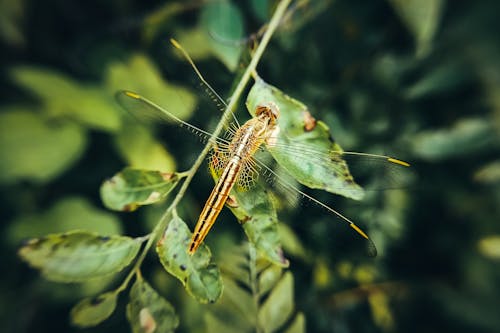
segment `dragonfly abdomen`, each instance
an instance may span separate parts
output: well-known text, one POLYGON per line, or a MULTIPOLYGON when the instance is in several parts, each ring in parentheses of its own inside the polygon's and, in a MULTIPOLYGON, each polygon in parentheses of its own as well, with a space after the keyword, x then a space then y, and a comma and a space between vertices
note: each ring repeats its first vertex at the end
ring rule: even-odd
POLYGON ((229 161, 206 202, 201 214, 200 215, 190 243, 188 253, 193 255, 210 230, 222 209, 239 175, 241 168, 241 157, 235 156, 229 160, 229 161))

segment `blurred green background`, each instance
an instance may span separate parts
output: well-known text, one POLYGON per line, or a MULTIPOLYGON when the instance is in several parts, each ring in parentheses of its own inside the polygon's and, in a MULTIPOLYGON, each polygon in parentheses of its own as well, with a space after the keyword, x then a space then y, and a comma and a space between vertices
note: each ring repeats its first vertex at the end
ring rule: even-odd
MULTIPOLYGON (((362 1, 293 1, 294 11, 280 26, 259 64, 259 73, 265 80, 308 105, 314 117, 324 120, 345 150, 390 154, 412 162, 415 176, 411 184, 394 190, 372 191, 362 203, 322 193, 313 194, 353 219, 371 235, 380 250, 377 259, 367 258, 358 239, 322 210, 310 204, 280 211, 280 219, 299 240, 284 247, 295 281, 295 308, 305 314, 308 332, 500 332, 500 282, 500 57, 498 1, 390 0, 362 1)), ((196 61, 206 78, 222 96, 228 97, 248 51, 235 41, 255 32, 269 19, 276 2, 263 0, 234 1, 221 13, 205 1, 66 1, 0 0, 1 89, 0 112, 0 177, 1 233, 0 332, 102 332, 130 330, 124 316, 125 296, 114 315, 106 322, 92 329, 79 330, 69 325, 68 312, 79 299, 118 282, 101 280, 83 286, 48 283, 18 258, 16 252, 23 239, 71 229, 89 229, 104 234, 144 235, 150 231, 161 206, 126 214, 107 211, 99 199, 100 184, 127 165, 169 171, 187 169, 202 149, 198 140, 170 125, 148 129, 126 119, 112 96, 119 88, 136 91, 184 119, 211 131, 220 115, 216 105, 205 96, 190 66, 170 47, 169 38, 176 37, 196 61)), ((202 312, 191 310, 189 297, 177 282, 165 282, 166 275, 154 255, 143 264, 143 275, 172 302, 181 318, 180 331, 204 331, 202 312)), ((213 183, 203 167, 194 180, 180 210, 184 219, 193 225, 213 183)), ((245 237, 233 216, 224 212, 207 240, 220 254, 230 239, 237 242, 245 237)), ((242 106, 238 116, 244 119, 248 117, 242 106)))

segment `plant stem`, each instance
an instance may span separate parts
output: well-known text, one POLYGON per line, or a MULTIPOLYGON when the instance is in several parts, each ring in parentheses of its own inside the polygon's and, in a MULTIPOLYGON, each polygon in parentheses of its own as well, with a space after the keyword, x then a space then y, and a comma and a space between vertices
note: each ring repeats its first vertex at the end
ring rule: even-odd
POLYGON ((151 236, 144 247, 133 268, 120 287, 120 289, 128 284, 134 273, 138 270, 149 250, 162 231, 166 228, 171 214, 183 197, 191 181, 218 137, 222 131, 228 120, 252 74, 256 69, 258 63, 269 42, 271 37, 278 26, 291 0, 282 0, 277 7, 270 21, 268 28, 264 34, 261 41, 244 73, 235 89, 221 118, 209 141, 204 148, 190 169, 188 174, 175 198, 162 216, 160 220, 151 233, 151 236))

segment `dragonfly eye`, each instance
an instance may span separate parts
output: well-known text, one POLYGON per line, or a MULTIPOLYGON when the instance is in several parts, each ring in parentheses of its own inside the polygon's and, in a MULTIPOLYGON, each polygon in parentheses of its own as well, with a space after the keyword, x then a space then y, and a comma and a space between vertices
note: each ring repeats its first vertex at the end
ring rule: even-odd
POLYGON ((267 102, 267 103, 259 105, 257 107, 255 112, 256 116, 261 116, 259 115, 263 114, 267 117, 271 118, 272 122, 274 122, 279 118, 280 114, 280 112, 278 106, 273 102, 267 102))

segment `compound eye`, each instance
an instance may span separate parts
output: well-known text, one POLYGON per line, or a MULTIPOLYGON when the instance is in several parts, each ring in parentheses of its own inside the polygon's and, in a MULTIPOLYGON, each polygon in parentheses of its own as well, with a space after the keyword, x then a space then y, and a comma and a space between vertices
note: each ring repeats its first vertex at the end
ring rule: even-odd
POLYGON ((280 117, 280 112, 278 107, 275 103, 271 102, 266 103, 261 105, 258 105, 255 112, 256 116, 258 116, 264 113, 269 117, 275 120, 280 117))

